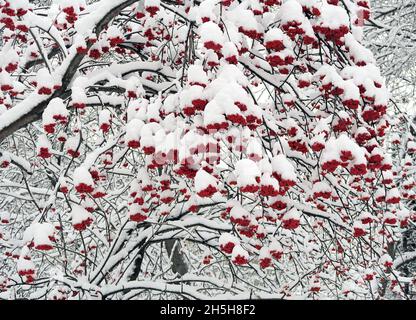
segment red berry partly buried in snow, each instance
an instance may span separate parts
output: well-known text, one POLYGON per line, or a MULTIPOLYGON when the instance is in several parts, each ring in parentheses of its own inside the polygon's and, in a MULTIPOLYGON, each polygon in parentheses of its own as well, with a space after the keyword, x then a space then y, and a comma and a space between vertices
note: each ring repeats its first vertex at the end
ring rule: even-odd
POLYGON ((90 212, 78 205, 73 205, 71 212, 72 220, 72 225, 74 229, 78 231, 82 231, 84 230, 91 225, 94 220, 90 212))

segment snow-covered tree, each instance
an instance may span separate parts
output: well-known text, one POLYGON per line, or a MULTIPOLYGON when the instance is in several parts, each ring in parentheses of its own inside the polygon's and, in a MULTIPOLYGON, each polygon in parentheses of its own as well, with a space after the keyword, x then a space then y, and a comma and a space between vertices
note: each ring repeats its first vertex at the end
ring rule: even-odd
MULTIPOLYGON (((365 29, 369 47, 374 53, 383 74, 387 79, 386 84, 390 91, 394 107, 400 114, 400 129, 392 131, 392 140, 396 140, 396 144, 401 144, 401 152, 396 152, 397 160, 406 166, 398 182, 403 184, 404 190, 410 190, 415 187, 409 184, 414 175, 413 169, 414 157, 413 146, 416 136, 416 115, 414 111, 415 103, 414 99, 416 87, 416 40, 415 36, 416 30, 416 2, 407 0, 372 0, 372 16, 366 24, 365 29), (407 114, 402 114, 399 110, 404 110, 407 114)), ((413 223, 403 234, 402 242, 398 244, 398 248, 406 258, 400 265, 400 269, 407 275, 414 274, 416 266, 415 262, 416 254, 416 229, 413 223)), ((415 198, 411 197, 405 201, 409 209, 414 211, 416 207, 415 198)), ((409 290, 407 284, 405 290, 409 290)))
POLYGON ((366 37, 368 41, 369 48, 373 51, 384 76, 386 77, 388 86, 397 101, 412 102, 410 98, 415 96, 416 92, 416 2, 412 0, 371 0, 372 8, 373 13, 370 20, 366 23, 366 37))
POLYGON ((41 299, 280 298, 317 299, 321 298, 374 299, 388 297, 411 298, 413 277, 399 268, 409 256, 398 255, 397 245, 415 216, 403 200, 415 199, 414 162, 415 142, 400 120, 403 114, 389 104, 389 94, 372 52, 364 46, 363 24, 371 16, 368 0, 148 0, 54 1, 0 0, 1 51, 0 56, 0 156, 0 223, 0 297, 41 299))

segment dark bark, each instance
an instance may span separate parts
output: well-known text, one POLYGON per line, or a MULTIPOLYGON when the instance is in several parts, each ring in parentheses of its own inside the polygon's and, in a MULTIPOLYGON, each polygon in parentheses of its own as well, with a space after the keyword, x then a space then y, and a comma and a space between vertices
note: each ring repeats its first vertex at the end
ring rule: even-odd
POLYGON ((178 274, 182 276, 188 272, 188 266, 185 260, 185 258, 181 251, 181 245, 179 241, 175 240, 166 240, 165 243, 166 248, 169 255, 171 257, 172 267, 173 272, 178 274), (172 254, 172 250, 174 250, 173 252, 172 254))
POLYGON ((129 275, 128 280, 131 281, 137 280, 138 277, 140 273, 143 260, 144 256, 147 247, 145 244, 143 247, 143 245, 145 241, 144 239, 139 245, 141 248, 138 253, 138 255, 134 262, 131 274, 129 275))

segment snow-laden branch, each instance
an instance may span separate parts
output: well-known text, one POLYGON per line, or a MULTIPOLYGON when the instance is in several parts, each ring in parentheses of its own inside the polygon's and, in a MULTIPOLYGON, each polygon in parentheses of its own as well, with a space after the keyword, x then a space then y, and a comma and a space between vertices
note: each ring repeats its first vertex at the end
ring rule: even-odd
MULTIPOLYGON (((19 129, 41 118, 43 112, 47 105, 53 98, 63 96, 77 71, 85 53, 77 53, 73 48, 61 64, 51 75, 57 83, 61 84, 60 88, 54 92, 51 96, 43 96, 36 93, 32 93, 27 97, 12 110, 9 110, 0 115, 0 142, 19 129)), ((94 8, 89 7, 90 13, 80 20, 78 24, 78 31, 89 32, 94 31, 96 35, 99 35, 105 26, 125 8, 139 0, 112 0, 110 1, 101 1, 93 5, 94 8)), ((39 19, 35 20, 32 15, 31 18, 36 26, 39 19)))

